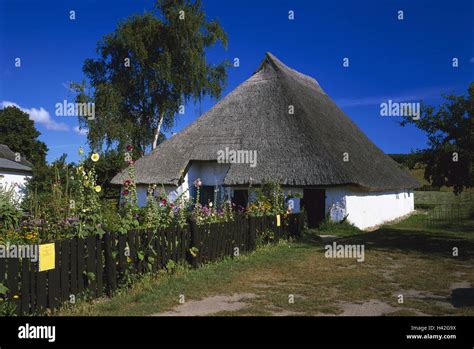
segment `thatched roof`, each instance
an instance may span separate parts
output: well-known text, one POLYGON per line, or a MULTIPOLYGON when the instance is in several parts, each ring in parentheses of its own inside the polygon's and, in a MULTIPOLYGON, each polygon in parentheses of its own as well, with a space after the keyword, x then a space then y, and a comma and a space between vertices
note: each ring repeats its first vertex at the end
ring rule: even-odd
POLYGON ((7 146, 3 144, 0 144, 0 169, 3 170, 25 172, 32 173, 32 164, 28 161, 21 155, 20 161, 16 161, 16 154, 7 146))
MULTIPOLYGON (((258 150, 257 166, 253 168, 246 164, 231 164, 225 179, 225 185, 238 185, 257 184, 270 179, 279 181, 282 185, 299 186, 310 186, 357 185, 370 190, 381 190, 411 188, 419 185, 415 179, 399 168, 398 164, 374 145, 321 88, 316 80, 288 67, 268 52, 263 62, 253 75, 186 128, 162 143, 153 151, 136 162, 136 183, 149 184, 154 183, 178 185, 182 175, 191 161, 217 161, 217 151, 228 147, 235 150, 258 150), (349 162, 343 162, 344 153, 349 153, 349 162), (289 105, 294 106, 294 115, 289 114, 289 105)), ((113 178, 112 183, 119 184, 128 176, 126 170, 113 178)))

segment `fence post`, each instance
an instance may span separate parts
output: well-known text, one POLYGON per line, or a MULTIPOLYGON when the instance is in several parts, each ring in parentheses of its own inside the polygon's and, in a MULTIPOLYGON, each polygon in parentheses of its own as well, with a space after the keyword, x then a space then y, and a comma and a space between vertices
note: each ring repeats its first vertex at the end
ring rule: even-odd
POLYGON ((256 249, 256 226, 255 217, 251 216, 249 216, 248 221, 248 245, 249 251, 252 251, 256 249))
POLYGON ((7 277, 8 297, 11 302, 16 306, 15 314, 20 316, 20 307, 21 305, 19 299, 19 278, 20 262, 18 258, 9 258, 7 261, 7 277))
MULTIPOLYGON (((70 288, 69 290, 70 284, 69 274, 70 268, 70 240, 65 239, 60 242, 60 246, 57 250, 61 252, 59 273, 60 277, 60 293, 59 297, 61 301, 65 301, 69 299, 70 295, 70 288)), ((60 305, 59 301, 56 306, 60 305)))
POLYGON ((32 304, 31 297, 30 271, 29 269, 30 261, 26 258, 21 259, 21 310, 20 315, 28 315, 30 312, 30 304, 32 304))
POLYGON ((104 237, 103 244, 105 261, 106 285, 106 291, 108 296, 112 295, 116 288, 116 269, 115 260, 112 253, 112 242, 115 236, 108 232, 103 235, 103 239, 104 237))
POLYGON ((61 295, 61 247, 61 241, 55 241, 55 264, 53 269, 47 271, 39 272, 40 274, 44 274, 47 278, 47 293, 45 293, 47 297, 47 308, 53 309, 59 306, 61 295))
POLYGON ((297 216, 297 223, 296 236, 298 237, 302 237, 304 226, 304 220, 305 216, 301 213, 298 213, 297 216))
MULTIPOLYGON (((189 220, 190 238, 190 248, 197 247, 199 246, 199 231, 196 222, 193 220, 189 220)), ((193 268, 197 268, 198 264, 199 254, 202 251, 197 251, 198 255, 194 257, 194 255, 193 257, 189 251, 188 252, 188 261, 191 265, 193 268)))

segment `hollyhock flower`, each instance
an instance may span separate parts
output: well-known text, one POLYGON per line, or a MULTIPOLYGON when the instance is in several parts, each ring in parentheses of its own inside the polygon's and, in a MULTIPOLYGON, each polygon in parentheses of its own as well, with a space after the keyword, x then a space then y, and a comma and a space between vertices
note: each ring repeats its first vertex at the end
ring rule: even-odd
POLYGON ((133 150, 133 146, 131 145, 127 145, 126 149, 128 150, 126 151, 130 151, 129 152, 133 150))
POLYGON ((129 160, 128 163, 128 165, 133 165, 134 163, 134 161, 133 160, 129 160))
POLYGON ((160 203, 163 207, 164 206, 167 204, 167 200, 165 198, 161 200, 160 199, 160 203))
POLYGON ((127 187, 131 185, 131 180, 128 179, 124 181, 123 185, 127 187))
POLYGON ((101 193, 101 187, 102 186, 98 185, 94 187, 95 192, 99 193, 100 191, 101 193))
POLYGON ((202 184, 202 182, 200 178, 197 178, 193 183, 196 188, 199 188, 202 184))
POLYGON ((123 193, 123 195, 127 196, 129 193, 129 191, 128 190, 124 190, 123 193))
POLYGON ((93 153, 91 157, 91 159, 93 162, 97 162, 98 161, 100 157, 98 153, 93 153))

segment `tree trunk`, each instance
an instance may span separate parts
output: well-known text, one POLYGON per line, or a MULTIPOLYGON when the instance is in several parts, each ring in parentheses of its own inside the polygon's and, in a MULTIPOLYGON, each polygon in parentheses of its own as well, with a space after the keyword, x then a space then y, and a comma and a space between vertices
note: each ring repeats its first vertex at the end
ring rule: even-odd
POLYGON ((154 134, 154 138, 152 146, 152 150, 156 149, 158 142, 159 137, 162 124, 164 119, 164 115, 162 114, 161 113, 160 118, 157 127, 155 130, 154 134))

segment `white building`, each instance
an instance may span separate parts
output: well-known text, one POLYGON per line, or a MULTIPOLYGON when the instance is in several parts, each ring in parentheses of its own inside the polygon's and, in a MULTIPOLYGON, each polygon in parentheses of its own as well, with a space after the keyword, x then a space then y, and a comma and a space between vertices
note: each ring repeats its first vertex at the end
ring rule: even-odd
POLYGON ((15 192, 17 200, 21 200, 24 195, 26 180, 32 176, 32 165, 23 157, 21 155, 10 150, 8 146, 0 144, 0 187, 7 190, 13 189, 15 192))
MULTIPOLYGON (((414 198, 412 190, 420 184, 368 139, 364 134, 322 89, 316 80, 288 67, 268 52, 265 59, 254 74, 186 128, 161 144, 153 151, 136 162, 136 177, 140 206, 145 204, 149 184, 158 184, 166 189, 169 199, 174 200, 178 195, 195 196, 194 182, 198 177, 202 180, 201 199, 205 202, 228 197, 239 205, 245 206, 254 197, 250 189, 266 181, 278 181, 286 193, 300 197, 291 199, 288 204, 297 212, 304 207, 310 228, 316 226, 326 217, 337 221, 345 219, 362 230, 406 215, 414 210, 414 198), (224 150, 235 155, 225 157, 224 162, 221 156, 224 150)), ((126 170, 113 178, 112 183, 121 184, 127 177, 126 170)))

